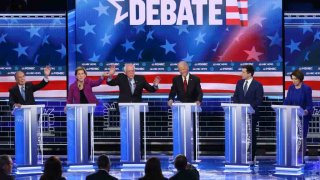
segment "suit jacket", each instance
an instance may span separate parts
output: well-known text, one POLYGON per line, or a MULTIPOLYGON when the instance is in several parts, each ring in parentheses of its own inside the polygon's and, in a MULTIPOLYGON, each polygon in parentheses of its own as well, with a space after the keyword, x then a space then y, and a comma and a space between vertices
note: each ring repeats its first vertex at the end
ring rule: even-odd
POLYGON ((245 80, 244 79, 237 81, 236 89, 234 93, 233 100, 234 103, 237 103, 250 104, 255 111, 255 114, 259 114, 258 107, 259 106, 262 104, 264 96, 264 92, 262 84, 257 81, 254 78, 252 81, 247 91, 246 95, 244 95, 244 91, 243 88, 245 80))
POLYGON ((298 99, 298 101, 294 101, 294 97, 292 97, 296 95, 292 93, 295 91, 295 86, 293 85, 290 86, 287 93, 287 97, 285 98, 284 105, 295 105, 299 106, 303 109, 308 111, 309 112, 307 116, 304 116, 305 119, 309 120, 312 118, 313 108, 312 95, 312 91, 310 87, 304 84, 302 84, 301 89, 301 94, 298 99))
POLYGON ((103 170, 98 170, 98 171, 94 173, 87 176, 86 179, 87 180, 116 180, 118 179, 110 175, 107 171, 103 170))
POLYGON ((135 89, 133 94, 132 95, 131 90, 129 82, 127 75, 121 73, 119 74, 118 74, 116 78, 112 79, 111 81, 107 81, 107 84, 111 86, 119 86, 120 93, 118 102, 141 102, 142 100, 142 95, 143 89, 144 89, 150 92, 154 92, 157 91, 158 88, 150 85, 146 80, 144 76, 140 75, 135 75, 134 77, 135 85, 135 89))
POLYGON ((174 175, 170 178, 168 179, 171 180, 199 180, 199 174, 196 173, 197 170, 193 170, 185 169, 187 170, 183 170, 179 171, 174 175))
POLYGON ((35 85, 30 82, 27 82, 25 85, 25 97, 26 99, 24 100, 20 92, 19 86, 17 85, 13 86, 9 91, 9 103, 12 108, 15 103, 18 103, 22 105, 34 105, 35 103, 34 92, 39 90, 46 86, 49 83, 44 80, 43 79, 40 83, 35 85))
MULTIPOLYGON (((85 78, 84 83, 84 87, 83 91, 89 103, 93 103, 98 104, 98 101, 93 93, 92 88, 93 87, 95 87, 101 85, 103 80, 100 77, 99 80, 94 81, 89 79, 90 78, 85 78)), ((70 88, 68 94, 67 103, 70 104, 79 104, 80 102, 80 91, 77 84, 77 81, 74 82, 74 83, 70 85, 70 88)))
POLYGON ((193 102, 200 101, 201 103, 203 96, 203 94, 200 83, 200 79, 196 76, 189 74, 189 78, 187 88, 187 92, 184 91, 184 87, 183 82, 182 75, 179 75, 174 77, 172 82, 172 86, 169 95, 169 100, 174 100, 175 98, 175 96, 177 96, 177 100, 181 102, 193 102))
POLYGON ((3 180, 14 180, 14 177, 5 173, 4 171, 0 169, 0 179, 3 180))

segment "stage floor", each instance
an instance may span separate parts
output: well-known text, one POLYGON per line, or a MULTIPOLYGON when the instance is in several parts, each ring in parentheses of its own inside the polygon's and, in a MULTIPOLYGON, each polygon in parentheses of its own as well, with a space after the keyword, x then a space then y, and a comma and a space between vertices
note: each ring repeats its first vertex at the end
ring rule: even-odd
MULTIPOLYGON (((314 157, 307 159, 305 167, 304 174, 300 176, 286 176, 274 175, 275 171, 274 162, 275 164, 274 158, 270 158, 262 157, 258 158, 258 166, 254 167, 252 173, 230 173, 224 172, 224 166, 222 158, 211 158, 207 158, 201 159, 201 162, 197 165, 200 173, 200 179, 211 179, 218 180, 222 179, 235 180, 243 180, 266 179, 313 179, 311 180, 320 179, 320 157, 314 157)), ((121 171, 121 163, 115 163, 114 159, 112 159, 112 166, 110 174, 120 179, 137 179, 143 176, 143 169, 132 171, 121 171)), ((64 166, 64 171, 63 176, 67 178, 67 180, 85 180, 86 176, 91 172, 67 172, 67 168, 68 167, 64 166)), ((171 177, 175 172, 172 163, 171 164, 168 158, 162 157, 161 160, 163 173, 165 177, 171 177)), ((41 174, 37 174, 33 175, 16 175, 16 180, 35 180, 40 178, 41 174)))

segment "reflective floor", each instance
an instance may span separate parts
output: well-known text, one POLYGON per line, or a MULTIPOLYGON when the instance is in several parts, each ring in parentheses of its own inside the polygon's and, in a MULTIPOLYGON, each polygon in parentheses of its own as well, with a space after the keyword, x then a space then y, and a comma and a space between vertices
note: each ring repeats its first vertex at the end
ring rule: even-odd
MULTIPOLYGON (((274 175, 275 171, 274 165, 275 161, 271 158, 259 158, 257 165, 253 168, 251 173, 229 173, 224 172, 224 166, 222 158, 214 158, 210 157, 210 158, 201 159, 201 162, 197 165, 200 173, 200 179, 211 179, 218 180, 222 179, 235 180, 242 180, 265 179, 308 179, 313 180, 320 179, 320 157, 309 158, 306 162, 304 170, 304 174, 299 176, 292 176, 274 175)), ((113 162, 110 174, 120 179, 137 179, 143 176, 143 169, 132 171, 125 172, 121 170, 121 164, 117 163, 113 160, 113 162)), ((63 176, 67 178, 67 180, 85 180, 86 176, 91 172, 76 172, 74 173, 66 172, 67 168, 68 167, 64 167, 64 171, 63 176)), ((170 178, 175 172, 171 162, 170 164, 169 159, 161 158, 162 167, 164 176, 170 178)), ((16 175, 16 180, 31 180, 40 178, 41 174, 34 175, 16 175)))

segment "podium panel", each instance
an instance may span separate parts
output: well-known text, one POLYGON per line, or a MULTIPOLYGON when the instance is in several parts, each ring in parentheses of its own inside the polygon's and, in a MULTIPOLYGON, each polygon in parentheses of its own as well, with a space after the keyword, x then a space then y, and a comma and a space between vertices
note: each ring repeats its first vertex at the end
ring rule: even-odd
POLYGON ((225 167, 241 167, 248 168, 253 160, 251 159, 252 151, 252 115, 254 112, 253 108, 248 104, 221 103, 221 105, 225 112, 225 157, 226 163, 225 167))
POLYGON ((198 159, 198 149, 199 151, 198 144, 198 113, 201 112, 201 107, 200 107, 195 103, 173 103, 172 107, 173 121, 173 156, 175 157, 180 154, 181 154, 185 155, 188 160, 192 162, 193 161, 197 161, 198 159), (193 121, 195 124, 195 133, 196 137, 194 137, 194 130, 193 121), (195 113, 195 119, 194 121, 193 113, 195 113), (195 144, 194 143, 195 140, 195 144))
POLYGON ((16 164, 25 166, 26 165, 33 166, 38 164, 38 132, 39 127, 38 123, 40 124, 40 140, 41 164, 43 164, 43 150, 42 146, 43 144, 42 127, 42 123, 43 109, 46 105, 23 105, 19 108, 15 108, 13 112, 15 119, 15 148, 16 164), (39 118, 39 123, 38 120, 38 115, 40 115, 39 118))
POLYGON ((89 163, 90 159, 88 149, 88 133, 91 133, 91 161, 92 163, 94 160, 94 138, 93 129, 94 111, 96 104, 66 104, 67 110, 67 156, 69 164, 84 164, 89 163), (90 132, 88 132, 88 122, 91 126, 90 132), (90 119, 88 119, 88 114, 90 114, 90 119))
POLYGON ((271 107, 275 110, 276 114, 276 145, 277 143, 276 152, 276 174, 282 174, 293 173, 302 174, 303 162, 304 155, 303 154, 303 109, 298 106, 280 105, 272 105, 271 107))
POLYGON ((119 103, 120 117, 120 126, 121 148, 121 162, 128 163, 140 163, 141 161, 141 151, 140 145, 141 147, 140 140, 141 140, 140 133, 140 112, 144 113, 144 121, 143 120, 144 126, 144 159, 146 162, 146 123, 145 118, 146 120, 146 115, 145 113, 148 112, 148 103, 119 103))

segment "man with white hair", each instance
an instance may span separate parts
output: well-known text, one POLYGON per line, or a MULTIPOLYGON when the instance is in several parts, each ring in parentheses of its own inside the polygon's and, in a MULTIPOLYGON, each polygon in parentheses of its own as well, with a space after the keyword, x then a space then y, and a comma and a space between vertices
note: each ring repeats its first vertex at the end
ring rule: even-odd
POLYGON ((169 95, 169 99, 168 104, 171 108, 173 102, 174 102, 176 95, 178 101, 188 103, 197 103, 197 105, 200 105, 203 97, 203 94, 202 89, 200 83, 200 78, 189 73, 189 67, 186 61, 180 61, 178 64, 178 68, 180 75, 174 77, 172 82, 172 86, 169 95))
POLYGON ((135 68, 134 64, 129 63, 124 65, 124 73, 119 73, 114 79, 113 76, 115 73, 115 67, 114 65, 110 67, 109 76, 108 81, 107 79, 107 84, 111 86, 119 86, 120 93, 119 94, 119 98, 118 102, 141 102, 142 100, 142 95, 143 89, 144 89, 150 92, 154 92, 158 90, 158 85, 160 81, 160 77, 159 76, 155 77, 154 81, 153 82, 153 86, 149 84, 146 80, 144 76, 140 75, 135 75, 135 68))

